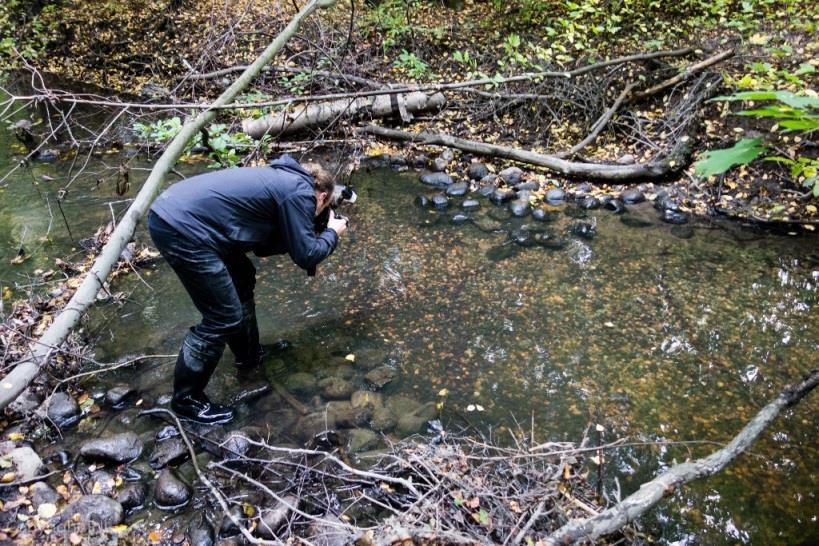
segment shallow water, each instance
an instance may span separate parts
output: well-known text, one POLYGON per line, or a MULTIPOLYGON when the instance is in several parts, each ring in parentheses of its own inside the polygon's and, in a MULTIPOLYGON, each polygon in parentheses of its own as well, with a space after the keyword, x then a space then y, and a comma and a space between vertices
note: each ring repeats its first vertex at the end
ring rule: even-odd
MULTIPOLYGON (((336 252, 311 280, 285 257, 258 260, 257 302, 263 343, 285 338, 294 344, 271 367, 322 376, 351 366, 355 386, 363 386, 366 370, 386 363, 398 376, 381 391, 389 398, 404 394, 420 402, 442 403, 443 426, 458 431, 470 426, 507 442, 511 431, 536 443, 551 440, 580 440, 588 424, 604 426, 602 434, 591 428, 592 443, 626 437, 635 442, 691 441, 726 442, 769 400, 816 365, 819 338, 817 238, 764 235, 721 225, 696 225, 690 239, 677 238, 649 206, 633 208, 627 216, 644 218, 654 225, 636 229, 608 211, 590 211, 599 233, 592 241, 569 236, 565 249, 518 248, 506 240, 509 226, 536 223, 532 219, 496 221, 486 214, 495 207, 484 199, 475 224, 451 225, 448 215, 415 207, 413 198, 428 191, 413 175, 375 169, 353 177, 361 199, 348 213, 352 228, 336 252)), ((819 542, 817 430, 819 402, 815 394, 778 418, 748 453, 721 474, 683 489, 661 504, 643 524, 668 544, 807 544, 819 542)), ((96 359, 114 361, 132 353, 169 354, 176 352, 186 329, 197 319, 195 310, 167 265, 161 263, 113 286, 128 295, 125 305, 100 304, 83 330, 97 339, 96 359)), ((50 223, 42 192, 53 197, 67 168, 66 162, 36 165, 12 177, 0 197, 0 231, 4 238, 0 275, 2 285, 25 284, 27 274, 70 252, 70 239, 52 200, 51 241, 38 242, 50 223), (30 259, 17 267, 8 265, 24 233, 30 259), (43 173, 59 180, 43 182, 43 173)), ((697 443, 671 446, 633 445, 608 452, 603 489, 612 496, 618 482, 624 496, 674 462, 706 454, 718 446, 697 443)), ((107 202, 118 200, 111 182, 98 185, 91 175, 78 180, 63 208, 75 238, 87 236, 112 214, 107 202)), ((301 441, 290 407, 273 395, 239 406, 239 418, 229 428, 255 426, 265 429, 274 443, 301 441)), ((153 360, 85 384, 89 390, 103 392, 110 384, 126 382, 137 387, 146 407, 170 392, 172 360, 153 360)), ((116 413, 101 412, 65 435, 69 446, 89 436, 129 429, 147 433, 157 427, 131 409, 116 413)), ((213 398, 227 400, 240 390, 227 353, 208 389, 213 398)), ((574 220, 562 211, 548 228, 562 234, 574 220)), ((318 411, 326 402, 308 391, 296 397, 318 411)), ((11 160, 1 139, 3 172, 11 160)), ((149 241, 141 227, 137 239, 149 241)))

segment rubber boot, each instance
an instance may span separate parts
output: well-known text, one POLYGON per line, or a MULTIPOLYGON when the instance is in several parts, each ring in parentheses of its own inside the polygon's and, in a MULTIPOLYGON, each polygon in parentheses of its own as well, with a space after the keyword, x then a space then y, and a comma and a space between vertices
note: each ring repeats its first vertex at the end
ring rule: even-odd
POLYGON ((250 300, 242 304, 242 321, 239 330, 234 334, 227 338, 227 343, 235 357, 235 366, 241 372, 251 371, 260 365, 264 357, 265 353, 259 342, 259 334, 254 301, 250 300))
POLYGON ((201 338, 191 329, 185 338, 176 363, 174 375, 174 392, 171 402, 171 408, 178 416, 204 424, 217 424, 229 422, 234 416, 232 408, 211 402, 205 394, 204 390, 223 353, 224 347, 215 345, 201 338))

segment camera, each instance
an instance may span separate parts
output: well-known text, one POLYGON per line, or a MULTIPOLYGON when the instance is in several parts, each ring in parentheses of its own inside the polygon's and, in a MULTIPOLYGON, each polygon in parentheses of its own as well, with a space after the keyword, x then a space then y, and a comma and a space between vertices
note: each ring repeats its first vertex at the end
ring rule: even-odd
MULTIPOLYGON (((327 228, 331 210, 332 210, 336 218, 347 220, 347 218, 337 213, 336 209, 344 203, 355 203, 357 199, 357 195, 350 185, 336 185, 333 194, 330 199, 330 205, 319 215, 315 219, 315 227, 316 233, 321 233, 327 228)), ((315 276, 316 268, 311 268, 308 272, 308 276, 315 276)))

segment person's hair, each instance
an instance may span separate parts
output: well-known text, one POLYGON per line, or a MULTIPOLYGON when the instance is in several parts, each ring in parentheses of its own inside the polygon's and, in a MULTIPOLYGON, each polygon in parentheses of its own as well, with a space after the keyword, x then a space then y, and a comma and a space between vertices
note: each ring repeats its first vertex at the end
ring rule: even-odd
POLYGON ((323 192, 327 192, 329 196, 332 196, 335 188, 335 180, 332 174, 319 164, 314 162, 309 162, 302 165, 304 169, 314 180, 316 190, 323 192))

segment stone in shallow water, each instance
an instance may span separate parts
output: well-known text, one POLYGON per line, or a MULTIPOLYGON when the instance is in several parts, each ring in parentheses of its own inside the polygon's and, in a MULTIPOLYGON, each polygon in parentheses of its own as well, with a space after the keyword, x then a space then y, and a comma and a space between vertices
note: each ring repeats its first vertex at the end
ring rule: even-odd
POLYGON ((447 187, 446 192, 447 196, 453 196, 457 197, 462 196, 466 194, 469 188, 468 182, 456 182, 447 187))
POLYGON ((487 250, 485 255, 488 260, 495 262, 506 260, 514 256, 519 252, 519 248, 512 244, 501 244, 487 250))
POLYGON ((510 240, 516 244, 523 247, 530 247, 535 245, 534 235, 531 231, 527 229, 520 228, 510 231, 509 236, 510 240))
POLYGON ((318 386, 321 390, 324 397, 330 399, 339 399, 348 398, 354 391, 353 384, 339 377, 329 377, 318 382, 318 386))
POLYGON ((80 410, 79 406, 75 400, 67 394, 59 391, 52 396, 48 404, 47 414, 49 418, 54 424, 60 428, 65 428, 77 422, 80 417, 80 410))
POLYGON ((476 210, 480 208, 480 202, 475 199, 465 199, 461 205, 462 209, 467 211, 476 210))
POLYGON ((546 195, 546 200, 550 203, 555 204, 563 202, 565 198, 565 192, 561 189, 557 188, 553 188, 548 191, 546 195))
POLYGON ((353 393, 350 401, 353 408, 362 408, 366 407, 377 408, 383 406, 383 395, 380 393, 367 390, 360 390, 353 393))
POLYGON ((641 190, 635 189, 627 189, 620 194, 620 198, 624 203, 629 204, 634 204, 639 203, 645 201, 645 197, 641 190))
POLYGON ((594 238, 597 232, 596 225, 592 222, 577 221, 571 224, 569 228, 570 233, 578 236, 584 239, 590 240, 594 238))
POLYGON ((440 172, 445 171, 449 163, 450 162, 440 157, 434 159, 430 165, 430 166, 433 171, 440 172))
POLYGON ((223 452, 223 456, 226 458, 234 458, 240 456, 246 455, 251 446, 250 439, 246 433, 236 430, 228 433, 223 441, 221 445, 223 452))
POLYGON ((154 498, 157 505, 160 509, 174 509, 180 507, 188 502, 191 496, 191 491, 187 484, 181 481, 171 470, 166 468, 161 471, 156 483, 154 493, 154 498))
POLYGON ((190 546, 213 546, 215 535, 213 528, 204 516, 200 514, 201 515, 196 515, 190 520, 187 533, 190 546))
POLYGON ((528 200, 522 199, 516 199, 509 204, 509 209, 513 217, 525 217, 530 213, 531 209, 530 205, 528 200))
POLYGON ((134 389, 127 385, 119 385, 109 389, 105 395, 106 402, 110 405, 115 407, 119 407, 123 406, 129 396, 135 393, 134 389))
POLYGON ((317 384, 316 379, 313 375, 305 372, 298 372, 290 375, 285 382, 285 388, 289 391, 301 394, 310 394, 314 392, 317 384))
POLYGON ((30 489, 32 497, 32 504, 36 510, 41 504, 49 503, 57 505, 63 498, 49 485, 45 482, 36 482, 30 486, 30 489))
POLYGON ((438 210, 444 210, 448 208, 450 204, 449 198, 443 194, 436 194, 431 197, 431 201, 434 208, 438 210))
POLYGON ((348 453, 354 453, 371 449, 377 446, 380 442, 380 438, 376 433, 369 429, 363 428, 350 429, 347 433, 348 439, 348 453))
POLYGON ((152 468, 157 470, 169 465, 177 465, 183 462, 189 458, 189 452, 186 445, 181 437, 174 437, 157 443, 149 458, 149 464, 152 468))
POLYGON ((338 517, 331 514, 327 514, 320 519, 312 522, 308 528, 309 542, 315 546, 348 546, 355 542, 355 536, 353 531, 341 521, 338 517))
POLYGON ((428 185, 439 187, 445 187, 450 185, 453 183, 453 179, 448 175, 444 173, 437 172, 424 175, 420 177, 421 182, 428 185))
POLYGON ((416 205, 422 208, 428 208, 432 206, 431 201, 429 197, 425 195, 418 195, 414 201, 416 205))
POLYGON ((583 198, 577 201, 577 205, 581 208, 586 210, 590 210, 600 208, 601 204, 600 200, 595 197, 591 196, 584 196, 583 198))
POLYGON ((452 224, 459 225, 466 223, 470 220, 470 216, 464 212, 456 212, 451 218, 450 220, 452 224))
POLYGON ((489 197, 492 202, 496 204, 506 203, 504 202, 510 201, 515 198, 516 195, 513 189, 507 188, 499 188, 495 189, 489 197))
POLYGON ((107 437, 88 441, 84 443, 80 450, 80 454, 85 458, 91 460, 99 460, 109 462, 122 463, 131 461, 137 458, 142 453, 143 445, 136 433, 132 432, 127 432, 107 437))
POLYGON ((661 218, 663 222, 674 224, 678 225, 688 223, 689 219, 689 215, 687 213, 673 210, 669 209, 664 210, 661 218))
POLYGON ((393 380, 397 377, 398 373, 395 369, 390 366, 381 366, 374 369, 365 375, 365 379, 371 384, 377 388, 380 388, 393 380))
POLYGON ((542 207, 538 207, 533 210, 532 215, 534 219, 543 222, 552 222, 557 220, 559 216, 559 212, 555 211, 548 210, 542 207))
POLYGON ((146 497, 146 489, 143 483, 132 483, 127 485, 118 492, 116 499, 125 510, 132 510, 140 508, 144 505, 146 497))
POLYGON ((547 232, 534 233, 534 240, 537 245, 550 250, 559 250, 565 248, 569 242, 565 238, 547 231, 547 232))
POLYGON ((539 183, 534 181, 530 181, 528 182, 523 182, 519 183, 514 186, 515 190, 519 192, 524 191, 533 191, 539 189, 539 183))
POLYGON ((607 210, 611 211, 615 214, 621 214, 626 212, 626 208, 624 204, 621 200, 617 199, 610 199, 605 202, 604 207, 607 210))
POLYGON ((469 165, 467 169, 467 175, 470 179, 475 180, 480 180, 490 174, 488 168, 482 163, 476 162, 469 165))
POLYGON ((503 170, 499 173, 500 178, 504 180, 508 185, 513 186, 519 183, 523 174, 523 172, 520 168, 512 166, 514 167, 509 167, 503 170))
POLYGON ((80 518, 80 522, 87 526, 93 523, 101 527, 106 528, 114 526, 122 522, 124 513, 122 506, 116 501, 104 495, 85 495, 67 506, 61 515, 61 519, 64 524, 70 522, 75 514, 79 514, 80 518))
POLYGON ((586 210, 576 206, 568 206, 563 209, 563 213, 567 216, 571 218, 580 219, 585 218, 589 215, 586 210))
MULTIPOLYGON (((42 461, 38 454, 30 447, 26 446, 21 446, 10 450, 2 456, 4 459, 11 464, 10 470, 14 472, 16 480, 24 481, 29 480, 38 476, 43 465, 42 461)), ((14 445, 9 442, 8 445, 14 445)))
POLYGON ((259 522, 256 532, 261 538, 270 539, 278 538, 277 532, 288 520, 293 508, 298 508, 299 504, 299 499, 295 496, 289 495, 281 498, 283 502, 278 502, 271 508, 261 508, 259 522))

